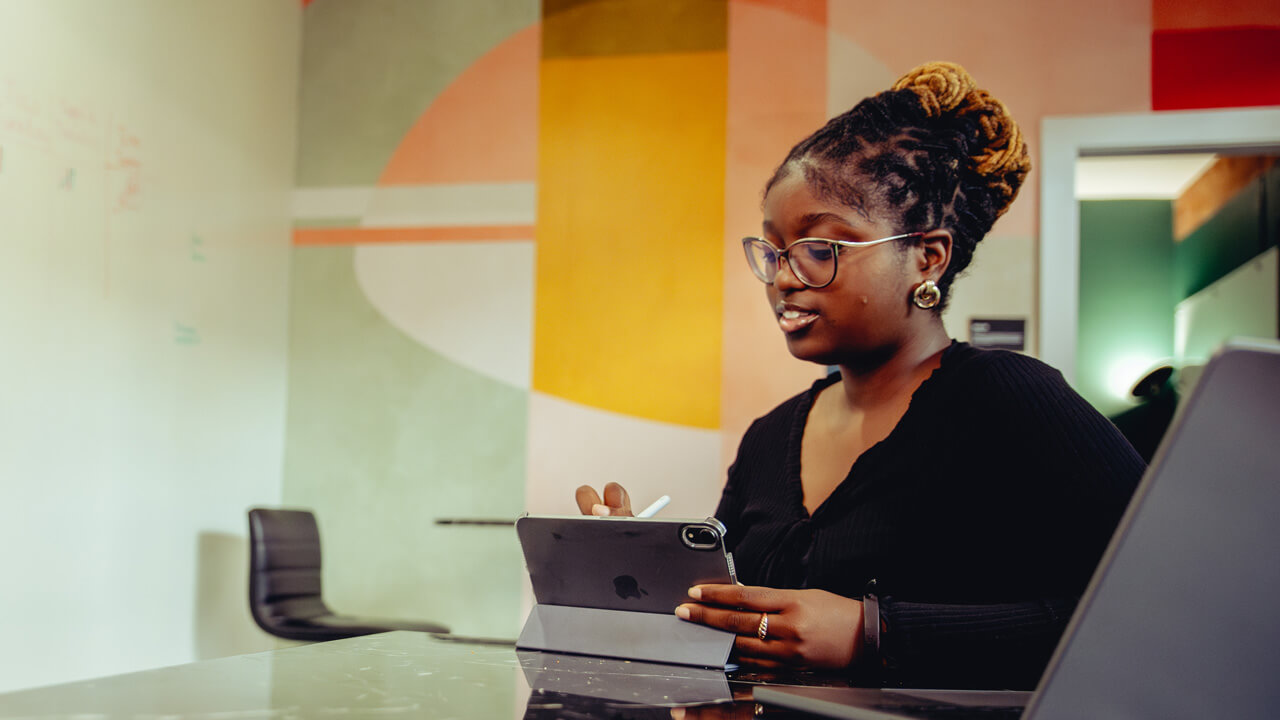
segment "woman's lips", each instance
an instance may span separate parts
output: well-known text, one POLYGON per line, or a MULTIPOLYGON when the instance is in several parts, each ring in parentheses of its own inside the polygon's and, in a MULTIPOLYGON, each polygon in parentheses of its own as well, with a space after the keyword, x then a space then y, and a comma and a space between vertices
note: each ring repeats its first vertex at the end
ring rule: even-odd
POLYGON ((784 333, 791 334, 809 326, 818 318, 818 314, 810 310, 799 308, 784 307, 777 310, 778 323, 784 333))

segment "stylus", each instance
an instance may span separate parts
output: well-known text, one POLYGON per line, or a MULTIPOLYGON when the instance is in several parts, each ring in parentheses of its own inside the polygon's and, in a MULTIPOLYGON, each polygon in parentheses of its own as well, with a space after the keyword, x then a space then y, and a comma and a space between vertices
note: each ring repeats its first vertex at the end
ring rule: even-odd
POLYGON ((668 504, 671 499, 669 495, 663 495, 649 506, 637 514, 635 517, 640 518, 649 518, 654 516, 668 504))

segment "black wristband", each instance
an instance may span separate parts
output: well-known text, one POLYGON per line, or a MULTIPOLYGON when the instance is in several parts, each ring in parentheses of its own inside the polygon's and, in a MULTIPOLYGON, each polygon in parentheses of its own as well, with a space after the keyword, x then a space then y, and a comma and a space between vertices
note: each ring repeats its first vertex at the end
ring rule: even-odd
POLYGON ((872 580, 868 584, 867 591, 863 599, 863 613, 864 617, 862 665, 870 669, 880 665, 880 637, 881 623, 878 597, 875 593, 876 580, 872 580))

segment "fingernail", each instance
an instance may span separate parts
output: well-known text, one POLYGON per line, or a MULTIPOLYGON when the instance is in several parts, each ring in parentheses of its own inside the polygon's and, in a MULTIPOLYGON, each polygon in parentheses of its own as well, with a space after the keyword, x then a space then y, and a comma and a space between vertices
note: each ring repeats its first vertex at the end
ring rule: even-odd
POLYGON ((671 718, 674 720, 683 720, 686 714, 685 708, 673 708, 670 712, 671 718))
POLYGON ((610 512, 609 508, 607 506, 600 504, 596 504, 592 506, 592 514, 596 516, 609 516, 610 512))
POLYGON ((702 596, 702 592, 700 587, 696 586, 689 589, 688 592, 689 597, 697 600, 701 600, 702 596))
POLYGON ((675 610, 675 615, 681 619, 685 620, 689 620, 691 615, 689 608, 685 605, 679 605, 675 610))

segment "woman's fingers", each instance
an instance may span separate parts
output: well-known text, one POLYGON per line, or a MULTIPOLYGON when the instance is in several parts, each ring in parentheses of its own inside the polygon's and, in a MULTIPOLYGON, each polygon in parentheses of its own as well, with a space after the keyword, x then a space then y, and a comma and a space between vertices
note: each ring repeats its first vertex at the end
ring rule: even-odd
POLYGON ((690 597, 702 603, 729 608, 738 608, 771 613, 780 612, 788 606, 786 592, 767 587, 724 584, 708 584, 692 587, 689 592, 690 597))
POLYGON ((582 515, 590 515, 594 514, 592 510, 594 506, 601 504, 601 499, 593 487, 585 485, 578 487, 575 493, 575 500, 582 515))
POLYGON ((682 604, 676 610, 677 617, 734 633, 740 636, 736 644, 740 654, 744 651, 751 655, 777 656, 776 647, 767 648, 768 652, 763 652, 758 639, 764 614, 769 616, 769 624, 764 627, 768 638, 777 639, 788 637, 789 633, 780 615, 787 605, 786 594, 775 589, 756 586, 744 586, 721 584, 698 585, 690 589, 690 596, 699 602, 682 604), (753 641, 743 646, 743 640, 753 641))
POLYGON ((603 498, 597 493, 595 489, 587 485, 581 486, 575 491, 575 501, 582 515, 607 516, 633 516, 629 496, 625 489, 617 483, 611 482, 606 485, 603 490, 603 498))
POLYGON ((763 612, 724 609, 691 603, 679 606, 675 614, 681 618, 737 634, 733 651, 739 661, 759 666, 796 657, 794 644, 790 641, 794 635, 786 625, 784 617, 779 614, 768 614, 769 620, 766 629, 766 640, 759 639, 763 612))
POLYGON ((615 482, 610 482, 604 486, 604 504, 609 507, 611 515, 633 516, 629 495, 623 486, 615 482))
POLYGON ((697 586, 690 589, 690 596, 696 601, 677 606, 676 616, 735 634, 735 655, 744 662, 777 661, 808 667, 838 668, 849 667, 860 653, 863 618, 861 601, 820 590, 792 590, 718 584, 697 586))
MULTIPOLYGON (((761 611, 718 608, 697 603, 687 603, 679 606, 676 610, 676 615, 682 619, 735 633, 741 635, 754 637, 759 634, 762 617, 765 613, 761 611)), ((770 615, 772 625, 767 628, 769 636, 782 637, 781 628, 773 626, 776 616, 770 615)))
POLYGON ((773 637, 766 641, 762 641, 754 637, 747 637, 739 636, 735 641, 734 652, 740 663, 761 667, 777 668, 785 665, 787 661, 795 659, 799 656, 793 643, 775 642, 773 637))
POLYGON ((760 657, 755 657, 739 652, 736 656, 736 660, 740 667, 747 668, 757 671, 773 671, 791 669, 789 665, 783 661, 760 657))

